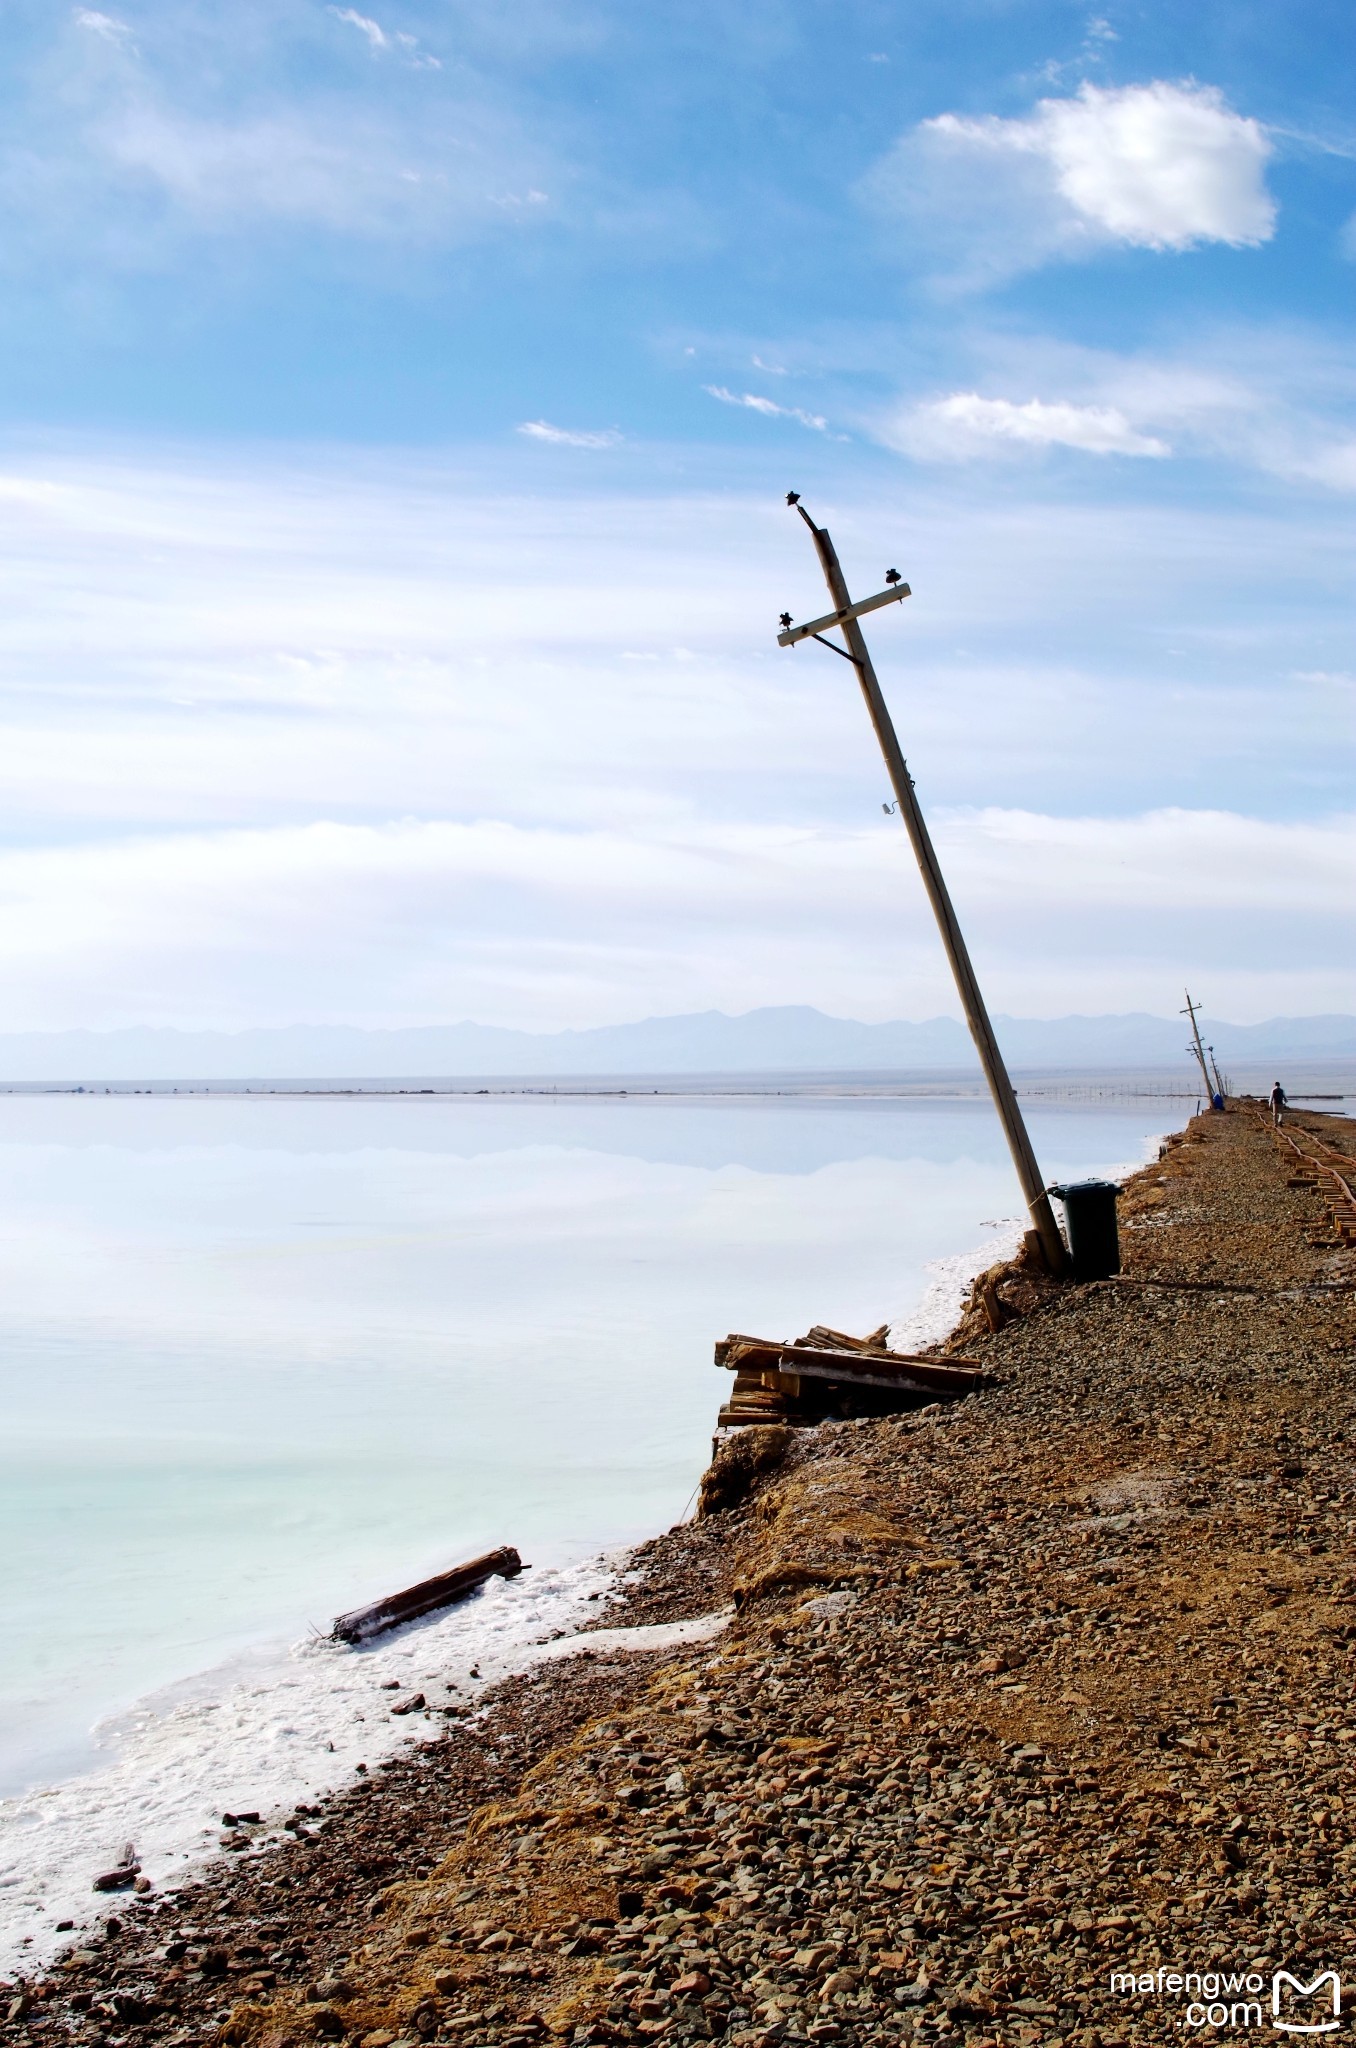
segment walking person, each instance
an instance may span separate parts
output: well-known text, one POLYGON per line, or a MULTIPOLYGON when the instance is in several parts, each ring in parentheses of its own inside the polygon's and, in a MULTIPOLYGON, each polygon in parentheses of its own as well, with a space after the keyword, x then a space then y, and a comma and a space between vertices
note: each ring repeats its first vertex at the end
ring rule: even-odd
POLYGON ((1268 1099, 1273 1116, 1273 1123, 1278 1128, 1282 1125, 1284 1112, 1287 1105, 1287 1097, 1281 1084, 1278 1079, 1274 1083, 1268 1099))

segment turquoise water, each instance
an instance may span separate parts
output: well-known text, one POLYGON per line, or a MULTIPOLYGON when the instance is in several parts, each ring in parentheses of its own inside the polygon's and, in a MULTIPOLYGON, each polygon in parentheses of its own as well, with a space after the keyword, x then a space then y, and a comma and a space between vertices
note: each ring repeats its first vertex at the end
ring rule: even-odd
MULTIPOLYGON (((766 1095, 734 1100, 0 1098, 0 1529, 7 1566, 0 1580, 0 1790, 45 1782, 90 1763, 92 1723, 254 1644, 292 1639, 344 1609, 486 1547, 510 1541, 537 1564, 562 1563, 667 1526, 688 1508, 728 1379, 711 1365, 712 1341, 733 1329, 790 1338, 815 1321, 862 1331, 888 1320, 907 1333, 931 1284, 947 1321, 957 1280, 1010 1239, 1017 1208, 1011 1172, 987 1103, 766 1095)), ((1051 1179, 1133 1163, 1175 1115, 1170 1104, 1132 1103, 1032 1111, 1037 1154, 1051 1179)))

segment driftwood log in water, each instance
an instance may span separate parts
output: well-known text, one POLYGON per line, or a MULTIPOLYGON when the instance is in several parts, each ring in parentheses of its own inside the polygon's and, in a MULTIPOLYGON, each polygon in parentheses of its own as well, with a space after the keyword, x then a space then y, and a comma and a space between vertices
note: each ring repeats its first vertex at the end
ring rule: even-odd
POLYGON ((336 1617, 331 1633, 335 1639, 355 1644, 439 1609, 475 1591, 493 1576, 514 1577, 525 1568, 516 1549, 505 1546, 372 1604, 336 1617))

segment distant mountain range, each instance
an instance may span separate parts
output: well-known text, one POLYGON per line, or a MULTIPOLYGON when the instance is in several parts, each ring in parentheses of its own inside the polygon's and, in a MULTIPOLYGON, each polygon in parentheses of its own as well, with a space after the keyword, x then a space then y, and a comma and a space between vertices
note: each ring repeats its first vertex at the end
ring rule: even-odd
MULTIPOLYGON (((394 1030, 304 1026, 225 1033, 142 1028, 97 1032, 0 1034, 0 1082, 408 1079, 782 1072, 811 1073, 922 1073, 975 1068, 973 1049, 963 1025, 949 1018, 869 1024, 831 1017, 809 1006, 760 1008, 739 1016, 710 1011, 575 1031, 534 1033, 468 1023, 394 1030)), ((1184 1020, 1136 1013, 1043 1020, 998 1016, 994 1024, 1010 1066, 1024 1071, 1182 1067, 1187 1036, 1184 1020)), ((1356 1017, 1338 1014, 1274 1019, 1249 1026, 1202 1020, 1202 1032, 1224 1069, 1264 1062, 1356 1059, 1356 1017)))

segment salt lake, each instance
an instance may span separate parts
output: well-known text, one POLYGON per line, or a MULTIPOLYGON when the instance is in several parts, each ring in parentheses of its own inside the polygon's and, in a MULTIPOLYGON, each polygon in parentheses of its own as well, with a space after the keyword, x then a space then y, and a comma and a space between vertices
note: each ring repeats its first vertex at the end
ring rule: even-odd
MULTIPOLYGON (((236 1783, 256 1801, 338 1780, 380 1741, 358 1700, 341 1729, 324 1701, 361 1669, 369 1690, 386 1664, 340 1665, 321 1639, 334 1614, 496 1544, 514 1543, 535 1570, 381 1653, 507 1670, 531 1642, 570 1624, 606 1577, 599 1558, 688 1512, 729 1378, 712 1367, 712 1341, 734 1329, 791 1338, 816 1321, 861 1332, 888 1321, 898 1343, 942 1334, 967 1276, 1011 1246, 1021 1226, 1011 1168, 987 1101, 872 1091, 786 1093, 772 1082, 739 1096, 10 1096, 0 1097, 0 1369, 4 1417, 0 1602, 0 1920, 40 1932, 77 1880, 66 1866, 105 1808, 109 1846, 153 1777, 180 1803, 143 1821, 183 1861, 185 1814, 196 1828, 236 1783), (219 1708, 236 1700, 230 1740, 219 1708)), ((1028 1113, 1038 1158, 1052 1181, 1133 1167, 1191 1105, 1132 1099, 1034 1105, 1028 1113)))

